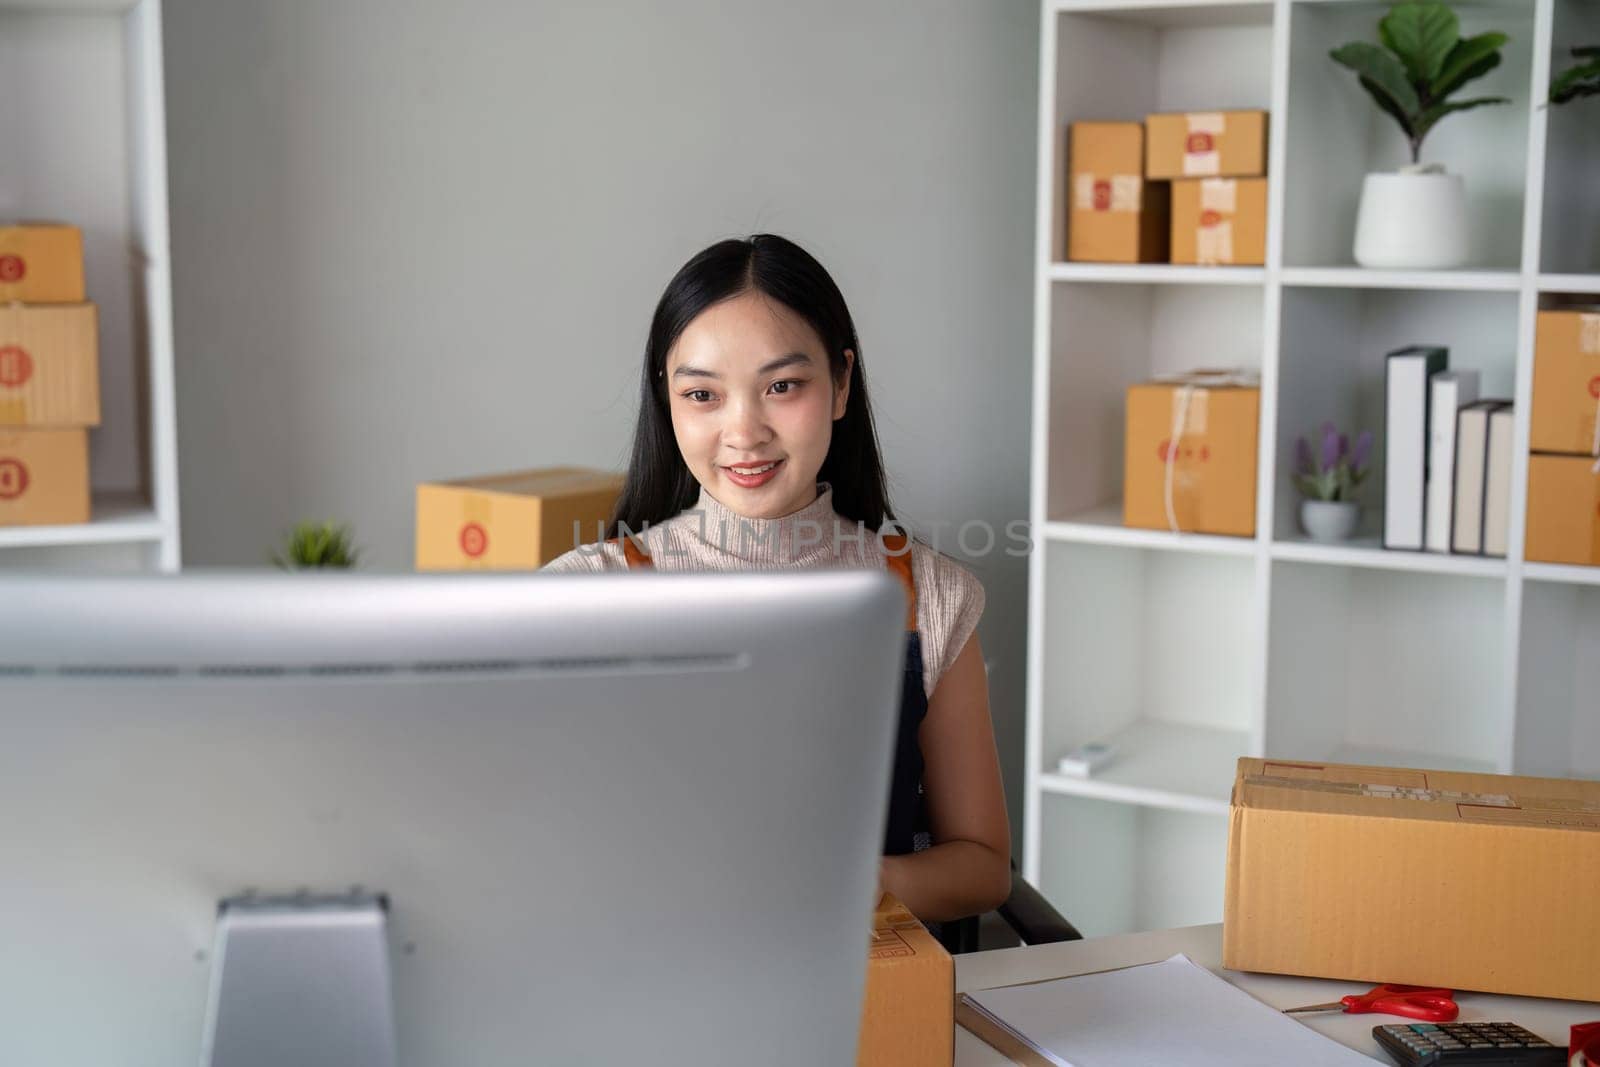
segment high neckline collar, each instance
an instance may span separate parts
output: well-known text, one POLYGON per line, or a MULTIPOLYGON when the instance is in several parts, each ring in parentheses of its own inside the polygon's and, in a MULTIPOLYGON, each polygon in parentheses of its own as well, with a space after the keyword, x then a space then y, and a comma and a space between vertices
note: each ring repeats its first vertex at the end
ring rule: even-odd
POLYGON ((808 558, 829 551, 833 542, 835 515, 832 484, 820 480, 816 485, 818 493, 812 502, 789 514, 774 518, 749 518, 734 511, 715 498, 702 485, 696 502, 690 510, 703 512, 705 536, 735 554, 770 563, 794 562, 802 555, 808 558), (806 530, 803 546, 797 551, 795 547, 795 532, 803 526, 806 530))

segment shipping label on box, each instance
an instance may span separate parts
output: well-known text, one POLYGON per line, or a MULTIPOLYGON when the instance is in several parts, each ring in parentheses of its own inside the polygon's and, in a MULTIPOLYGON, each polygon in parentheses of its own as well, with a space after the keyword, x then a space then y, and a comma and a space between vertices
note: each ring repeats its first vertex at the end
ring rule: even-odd
POLYGON ((1178 264, 1223 265, 1260 265, 1265 264, 1267 203, 1267 179, 1208 178, 1172 181, 1171 236, 1171 262, 1178 264))
POLYGON ((418 485, 417 495, 416 569, 421 570, 535 570, 578 545, 599 541, 625 481, 621 474, 580 468, 552 468, 418 485))
POLYGON ((1600 1000, 1600 970, 1593 953, 1600 944, 1600 909, 1595 906, 1594 886, 1600 883, 1600 782, 1246 759, 1239 760, 1231 807, 1225 903, 1223 965, 1231 969, 1579 1000, 1600 1000))
POLYGON ((1127 392, 1124 467, 1124 524, 1131 527, 1251 537, 1255 532, 1257 459, 1260 393, 1251 374, 1201 373, 1131 386, 1127 392))
POLYGON ((1069 140, 1068 259, 1074 261, 1131 263, 1138 262, 1164 262, 1167 257, 1167 226, 1169 190, 1164 183, 1147 182, 1143 176, 1143 127, 1137 122, 1078 122, 1071 124, 1069 140))
POLYGON ((81 231, 75 226, 39 223, 21 223, 11 224, 0 222, 0 303, 79 303, 85 300, 85 289, 81 231))
POLYGON ((1535 454, 1529 457, 1525 547, 1525 558, 1529 561, 1579 565, 1600 565, 1600 460, 1585 456, 1535 454))
POLYGON ((96 426, 100 421, 97 312, 92 303, 48 305, 38 304, 0 304, 0 424, 63 427, 96 426))
POLYGON ((954 966, 952 956, 895 896, 884 893, 875 910, 869 951, 858 1058, 858 1067, 950 1067, 954 1052, 954 966))
POLYGON ((91 520, 89 477, 88 432, 83 429, 25 429, 0 426, 0 526, 81 524, 91 520))
POLYGON ((1530 428, 1530 450, 1537 452, 1600 455, 1600 307, 1595 308, 1539 310, 1537 317, 1533 393, 1530 428))
POLYGON ((1266 174, 1267 113, 1262 110, 1150 114, 1145 121, 1146 136, 1145 177, 1153 179, 1173 179, 1203 177, 1260 177, 1266 174))

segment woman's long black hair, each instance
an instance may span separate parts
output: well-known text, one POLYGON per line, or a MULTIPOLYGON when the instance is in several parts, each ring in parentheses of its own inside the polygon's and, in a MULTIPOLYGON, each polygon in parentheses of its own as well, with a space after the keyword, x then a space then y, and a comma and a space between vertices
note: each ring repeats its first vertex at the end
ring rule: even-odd
POLYGON ((832 485, 834 511, 874 532, 894 518, 887 497, 880 451, 865 381, 861 351, 852 319, 839 288, 819 262, 797 244, 777 235, 757 234, 745 239, 728 239, 712 245, 691 258, 669 282, 655 310, 644 355, 638 416, 625 485, 604 536, 614 538, 625 530, 635 532, 686 510, 696 502, 700 488, 680 453, 673 430, 664 371, 670 350, 690 322, 714 304, 747 291, 757 291, 783 304, 804 319, 823 341, 834 383, 845 373, 845 350, 855 353, 845 414, 834 422, 830 446, 817 478, 832 485))

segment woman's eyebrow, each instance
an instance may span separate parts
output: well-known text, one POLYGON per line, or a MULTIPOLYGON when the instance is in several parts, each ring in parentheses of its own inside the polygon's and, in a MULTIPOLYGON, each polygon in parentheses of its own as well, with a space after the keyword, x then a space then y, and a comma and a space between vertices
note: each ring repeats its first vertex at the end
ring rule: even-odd
MULTIPOLYGON (((793 352, 763 364, 757 371, 758 376, 768 374, 793 365, 812 365, 811 357, 801 352, 793 352)), ((697 378, 720 379, 720 375, 707 369, 686 365, 681 365, 673 371, 672 378, 697 378)))

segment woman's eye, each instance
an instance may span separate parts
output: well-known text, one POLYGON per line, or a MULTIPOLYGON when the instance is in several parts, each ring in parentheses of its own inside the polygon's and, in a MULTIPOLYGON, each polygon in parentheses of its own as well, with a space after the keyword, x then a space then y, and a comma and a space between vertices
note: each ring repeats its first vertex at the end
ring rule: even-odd
POLYGON ((800 380, 781 380, 774 383, 771 388, 777 391, 779 395, 786 395, 794 390, 803 384, 800 380))
POLYGON ((707 403, 710 399, 710 393, 706 390, 692 390, 683 394, 685 398, 695 403, 707 403))

